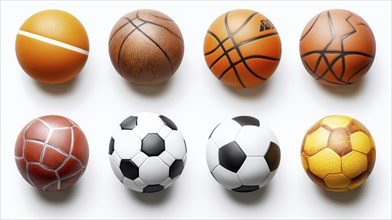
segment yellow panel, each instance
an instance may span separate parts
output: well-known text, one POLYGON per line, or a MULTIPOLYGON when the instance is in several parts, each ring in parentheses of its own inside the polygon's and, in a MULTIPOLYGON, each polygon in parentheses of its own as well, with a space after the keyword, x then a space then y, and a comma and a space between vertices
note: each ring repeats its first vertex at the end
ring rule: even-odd
POLYGON ((318 153, 308 158, 309 168, 313 174, 314 174, 323 179, 324 179, 326 175, 333 173, 341 173, 341 159, 339 155, 337 154, 332 150, 328 148, 325 148, 318 153))
POLYGON ((347 188, 351 181, 351 179, 347 178, 344 174, 340 173, 341 174, 330 174, 326 176, 324 180, 326 184, 328 187, 338 189, 343 188, 347 188))
POLYGON ((304 151, 307 155, 311 156, 315 154, 324 148, 327 147, 328 143, 328 139, 330 134, 329 131, 321 127, 315 131, 307 136, 306 139, 304 146, 304 151))
POLYGON ((303 167, 305 170, 306 172, 309 168, 307 160, 308 156, 303 152, 301 154, 301 159, 303 167))
POLYGON ((332 129, 339 128, 344 128, 348 126, 352 119, 352 118, 345 116, 337 115, 333 115, 335 116, 329 116, 323 119, 322 120, 322 124, 326 125, 330 128, 332 129))
POLYGON ((364 133, 365 132, 360 131, 356 132, 350 136, 350 139, 352 147, 353 150, 367 154, 372 148, 372 142, 369 137, 364 133))
POLYGON ((344 173, 347 177, 352 178, 356 177, 365 171, 366 171, 367 167, 367 156, 362 153, 356 152, 357 151, 353 151, 343 157, 342 158, 342 173, 344 173))

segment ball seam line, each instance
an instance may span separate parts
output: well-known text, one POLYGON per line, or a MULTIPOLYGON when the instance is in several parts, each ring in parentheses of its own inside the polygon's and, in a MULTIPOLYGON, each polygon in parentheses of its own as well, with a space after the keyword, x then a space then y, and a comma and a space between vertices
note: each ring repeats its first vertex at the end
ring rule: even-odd
POLYGON ((49 38, 39 35, 21 30, 19 30, 18 33, 20 35, 30 38, 47 43, 53 45, 70 50, 76 52, 86 55, 90 54, 89 53, 89 51, 74 46, 69 44, 49 38))

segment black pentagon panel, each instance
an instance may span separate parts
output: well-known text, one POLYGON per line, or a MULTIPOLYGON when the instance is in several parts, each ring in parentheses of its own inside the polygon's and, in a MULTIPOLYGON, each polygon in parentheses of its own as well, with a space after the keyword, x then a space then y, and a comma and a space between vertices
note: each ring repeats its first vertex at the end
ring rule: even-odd
POLYGON ((142 145, 141 150, 148 156, 159 156, 165 149, 165 145, 164 141, 158 134, 154 133, 149 133, 142 141, 142 145))
POLYGON ((277 169, 280 163, 280 157, 281 157, 280 153, 280 149, 278 145, 271 141, 267 152, 265 156, 264 157, 269 167, 270 171, 273 171, 277 169))
POLYGON ((259 128, 260 124, 260 123, 258 119, 250 116, 239 116, 232 119, 232 120, 236 121, 238 123, 242 126, 258 126, 259 128))
POLYGON ((111 137, 109 145, 109 153, 111 156, 114 151, 114 146, 115 140, 111 137))
POLYGON ((137 125, 137 117, 133 116, 131 116, 127 118, 123 121, 122 121, 120 125, 123 130, 130 130, 134 129, 137 125))
POLYGON ((173 179, 181 174, 184 168, 184 162, 181 160, 175 160, 170 167, 169 173, 169 177, 172 179, 173 179))
POLYGON ((242 165, 246 158, 246 155, 235 141, 232 142, 227 144, 220 148, 218 153, 219 163, 221 166, 235 173, 240 169, 242 165))
POLYGON ((246 186, 244 185, 239 187, 231 190, 234 190, 232 191, 241 192, 251 192, 259 189, 259 186, 258 185, 252 186, 246 186))
POLYGON ((166 126, 172 129, 173 130, 177 130, 177 127, 173 121, 172 121, 168 118, 162 115, 159 116, 166 126))
POLYGON ((135 163, 128 159, 126 160, 121 160, 120 165, 120 169, 123 175, 129 179, 134 180, 139 177, 139 169, 135 163))
POLYGON ((143 189, 143 193, 152 193, 161 191, 165 188, 163 186, 159 185, 149 185, 143 189))

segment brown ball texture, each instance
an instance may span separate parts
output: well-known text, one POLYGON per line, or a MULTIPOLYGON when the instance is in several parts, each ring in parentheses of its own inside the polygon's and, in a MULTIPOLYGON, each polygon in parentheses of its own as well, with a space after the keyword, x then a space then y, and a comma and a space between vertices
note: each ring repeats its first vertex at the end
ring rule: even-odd
POLYGON ((87 33, 83 26, 77 18, 67 12, 59 10, 46 10, 37 13, 28 18, 21 26, 16 38, 16 44, 15 46, 17 58, 21 66, 26 73, 33 78, 43 83, 56 84, 67 82, 77 76, 84 66, 88 58, 89 44, 87 33))
POLYGON ((152 85, 164 82, 172 76, 180 66, 184 52, 184 44, 182 35, 180 29, 172 19, 166 15, 158 11, 146 9, 141 9, 127 14, 116 23, 111 32, 109 42, 109 52, 112 63, 119 74, 124 78, 130 82, 142 85, 152 85))
POLYGON ((280 61, 281 53, 281 43, 280 38, 276 29, 270 20, 263 15, 255 11, 249 10, 241 9, 227 12, 216 19, 209 28, 205 37, 204 44, 204 54, 206 63, 213 74, 224 83, 229 86, 239 88, 244 88, 257 86, 267 80, 275 71, 280 61))
POLYGON ((87 166, 89 155, 89 149, 87 139, 79 126, 69 119, 61 116, 51 115, 38 117, 26 125, 21 131, 17 139, 15 146, 15 156, 16 164, 21 174, 26 181, 36 188, 45 191, 56 191, 65 189, 71 187, 83 174, 87 166))
POLYGON ((371 67, 373 63, 376 51, 376 45, 374 36, 371 29, 364 19, 352 12, 345 10, 335 9, 322 12, 310 20, 304 29, 300 39, 300 53, 303 65, 310 75, 323 84, 331 86, 338 86, 351 84, 356 82, 362 78, 368 71, 371 67))

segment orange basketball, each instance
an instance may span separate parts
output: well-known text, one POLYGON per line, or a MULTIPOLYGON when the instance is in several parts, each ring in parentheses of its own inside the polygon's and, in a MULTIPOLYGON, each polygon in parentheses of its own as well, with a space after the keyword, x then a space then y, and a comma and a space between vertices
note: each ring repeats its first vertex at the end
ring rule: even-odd
POLYGON ((24 71, 33 78, 41 82, 54 84, 61 83, 71 80, 81 71, 87 60, 89 47, 89 43, 87 34, 82 24, 72 15, 66 12, 58 10, 46 10, 37 13, 28 18, 21 26, 16 38, 16 54, 19 62, 24 71))
POLYGON ((304 29, 300 41, 300 53, 303 65, 308 72, 317 80, 323 84, 331 86, 338 86, 351 84, 356 82, 366 74, 372 65, 375 56, 376 48, 375 39, 371 29, 364 19, 352 12, 345 10, 336 9, 322 12, 310 20, 304 29))
POLYGON ((263 15, 255 11, 241 9, 227 12, 216 19, 211 25, 205 37, 204 44, 204 54, 207 65, 215 76, 227 85, 238 88, 242 88, 253 87, 262 83, 268 79, 275 71, 279 63, 281 55, 281 45, 280 38, 273 24, 263 15))

